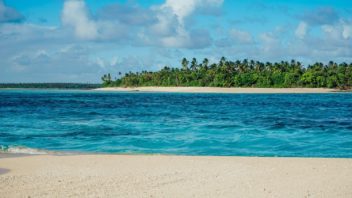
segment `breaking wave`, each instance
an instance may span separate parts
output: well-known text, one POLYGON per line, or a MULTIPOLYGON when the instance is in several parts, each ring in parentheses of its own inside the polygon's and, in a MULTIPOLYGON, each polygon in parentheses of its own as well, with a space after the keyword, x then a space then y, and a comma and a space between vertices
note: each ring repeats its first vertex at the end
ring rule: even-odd
POLYGON ((15 154, 23 154, 36 155, 40 155, 49 154, 49 152, 44 150, 37 149, 21 146, 6 146, 0 145, 0 153, 15 154))

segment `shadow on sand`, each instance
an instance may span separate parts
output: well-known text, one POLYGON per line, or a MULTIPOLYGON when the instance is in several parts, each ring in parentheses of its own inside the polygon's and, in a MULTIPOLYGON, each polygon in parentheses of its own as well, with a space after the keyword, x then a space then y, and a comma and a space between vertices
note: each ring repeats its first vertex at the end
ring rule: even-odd
POLYGON ((6 169, 0 168, 0 175, 8 173, 10 170, 6 169))

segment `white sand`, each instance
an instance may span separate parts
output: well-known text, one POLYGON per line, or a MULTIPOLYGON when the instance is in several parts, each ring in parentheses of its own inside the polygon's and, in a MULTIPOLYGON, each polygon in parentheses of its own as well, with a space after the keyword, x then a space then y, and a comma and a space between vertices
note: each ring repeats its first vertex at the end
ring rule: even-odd
POLYGON ((149 92, 174 92, 195 93, 330 93, 339 91, 334 89, 316 88, 229 88, 207 87, 132 87, 128 88, 116 87, 109 88, 100 88, 94 90, 101 91, 116 91, 125 92, 123 91, 130 92, 136 91, 149 92))
POLYGON ((253 197, 352 197, 352 159, 267 158, 227 157, 196 157, 174 156, 158 156, 100 155, 54 156, 50 155, 4 158, 0 156, 0 168, 9 169, 7 174, 4 170, 0 176, 0 197, 144 197, 253 197))

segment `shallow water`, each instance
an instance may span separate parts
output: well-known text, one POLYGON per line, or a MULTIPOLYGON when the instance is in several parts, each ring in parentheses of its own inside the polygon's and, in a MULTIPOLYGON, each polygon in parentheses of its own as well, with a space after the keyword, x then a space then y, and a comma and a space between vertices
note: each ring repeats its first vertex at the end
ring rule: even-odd
POLYGON ((0 90, 0 146, 4 152, 33 152, 37 149, 56 151, 108 153, 147 153, 193 155, 279 156, 312 157, 352 157, 352 93, 320 94, 204 94, 160 93, 131 93, 80 91, 39 90, 0 90))

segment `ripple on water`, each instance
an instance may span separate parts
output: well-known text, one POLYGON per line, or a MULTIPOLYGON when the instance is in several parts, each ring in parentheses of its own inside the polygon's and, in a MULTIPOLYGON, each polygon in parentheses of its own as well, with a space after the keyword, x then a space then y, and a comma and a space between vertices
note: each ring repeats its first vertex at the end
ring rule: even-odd
POLYGON ((35 148, 42 150, 118 153, 153 153, 195 155, 287 156, 312 157, 352 157, 352 94, 199 94, 145 93, 117 93, 58 91, 24 91, 0 91, 0 145, 19 146, 27 148, 35 148))

